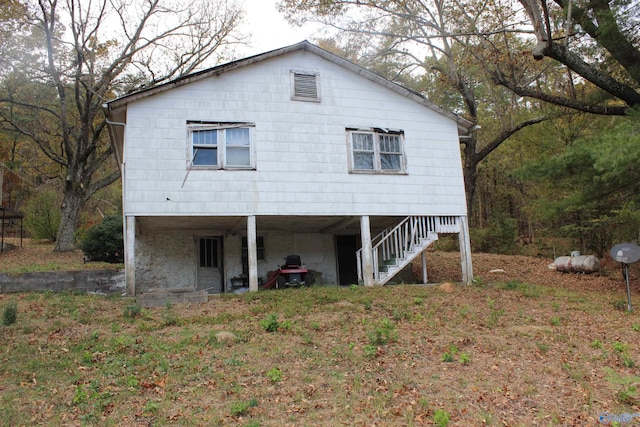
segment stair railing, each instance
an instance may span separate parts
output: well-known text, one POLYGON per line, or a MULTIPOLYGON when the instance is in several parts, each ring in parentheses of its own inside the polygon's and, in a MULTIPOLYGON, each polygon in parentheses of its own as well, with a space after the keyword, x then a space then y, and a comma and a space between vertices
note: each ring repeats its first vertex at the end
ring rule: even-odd
MULTIPOLYGON (((395 226, 384 230, 372 239, 372 254, 374 282, 379 282, 381 273, 380 266, 392 261, 403 259, 411 252, 421 245, 422 239, 428 239, 431 233, 455 233, 459 232, 458 216, 408 216, 395 226)), ((363 280, 362 249, 356 251, 358 280, 363 280)))

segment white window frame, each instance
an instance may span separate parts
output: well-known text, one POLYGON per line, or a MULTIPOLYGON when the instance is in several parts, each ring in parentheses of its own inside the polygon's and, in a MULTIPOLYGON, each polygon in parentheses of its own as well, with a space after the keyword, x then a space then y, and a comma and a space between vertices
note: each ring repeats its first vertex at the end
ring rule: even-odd
POLYGON ((404 130, 395 130, 380 128, 347 128, 347 141, 349 157, 349 173, 376 174, 406 174, 406 160, 404 130), (356 169, 355 160, 355 154, 353 140, 353 134, 363 134, 372 135, 373 139, 373 169, 356 169), (390 135, 397 136, 399 140, 400 150, 397 155, 400 156, 400 169, 383 169, 381 159, 381 154, 380 137, 390 135))
POLYGON ((320 79, 320 73, 312 71, 304 70, 290 70, 290 80, 291 100, 299 101, 314 102, 318 103, 321 102, 320 79), (315 77, 316 96, 304 96, 296 95, 296 75, 315 77))
MULTIPOLYGON (((189 169, 210 169, 217 170, 221 169, 228 170, 255 170, 255 124, 246 122, 197 122, 191 121, 187 123, 187 156, 189 169), (249 137, 249 144, 248 148, 249 154, 249 164, 245 165, 229 165, 227 159, 227 149, 234 146, 227 147, 226 140, 227 130, 241 128, 248 129, 249 137), (217 144, 214 146, 217 150, 216 164, 198 165, 194 164, 194 151, 198 145, 193 143, 193 137, 194 131, 213 131, 217 132, 217 144)), ((203 148, 210 148, 203 144, 203 148)))

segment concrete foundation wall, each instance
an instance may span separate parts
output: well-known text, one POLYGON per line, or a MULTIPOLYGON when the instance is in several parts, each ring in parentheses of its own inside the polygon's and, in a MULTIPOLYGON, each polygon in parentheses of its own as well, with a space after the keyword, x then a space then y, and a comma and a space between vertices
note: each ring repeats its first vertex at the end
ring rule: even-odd
POLYGON ((65 290, 79 292, 96 292, 108 294, 121 294, 125 292, 124 270, 84 270, 82 271, 46 272, 25 273, 17 275, 12 275, 0 273, 0 285, 2 293, 8 293, 38 291, 61 291, 65 290))
POLYGON ((262 277, 267 277, 267 272, 275 270, 279 265, 283 264, 287 255, 299 255, 303 264, 309 269, 321 273, 321 277, 316 277, 316 284, 336 284, 337 280, 334 235, 315 233, 301 233, 297 234, 285 233, 269 233, 265 235, 266 257, 263 270, 260 261, 258 274, 262 277))
MULTIPOLYGON (((337 284, 337 269, 336 265, 334 235, 315 233, 301 233, 295 234, 271 231, 263 233, 258 232, 258 237, 264 237, 265 247, 265 260, 258 259, 258 276, 266 281, 270 273, 284 263, 286 255, 300 255, 302 261, 308 269, 317 272, 315 284, 337 284)), ((242 272, 241 259, 241 235, 226 236, 224 245, 225 249, 225 270, 227 285, 227 289, 230 289, 230 278, 239 276, 242 272)))
POLYGON ((192 233, 174 232, 176 233, 157 234, 143 233, 136 238, 136 282, 137 294, 153 289, 163 289, 195 287, 197 278, 196 273, 196 247, 192 233))
MULTIPOLYGON (((136 240, 136 285, 138 294, 154 289, 186 288, 195 286, 197 279, 197 258, 195 236, 202 235, 213 235, 217 233, 197 232, 190 231, 184 232, 177 231, 168 233, 141 233, 136 240)), ((258 276, 266 281, 270 272, 275 270, 283 263, 286 255, 298 254, 307 268, 316 272, 315 284, 337 284, 337 275, 334 236, 320 233, 305 233, 295 234, 272 231, 258 234, 265 240, 265 260, 258 260, 258 276)), ((232 290, 231 279, 242 275, 241 254, 242 234, 224 236, 223 251, 224 279, 225 292, 232 290)))

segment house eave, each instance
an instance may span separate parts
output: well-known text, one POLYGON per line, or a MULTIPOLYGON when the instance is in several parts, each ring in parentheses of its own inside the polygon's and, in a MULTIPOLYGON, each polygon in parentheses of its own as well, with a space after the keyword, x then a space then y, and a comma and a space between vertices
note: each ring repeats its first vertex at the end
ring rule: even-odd
POLYGON ((138 100, 207 78, 220 75, 226 72, 301 50, 310 52, 382 86, 434 111, 456 122, 460 135, 469 135, 474 123, 431 102, 421 94, 404 87, 362 67, 304 40, 298 43, 217 66, 181 77, 175 79, 169 82, 128 94, 107 103, 105 108, 112 111, 124 106, 129 103, 138 100))

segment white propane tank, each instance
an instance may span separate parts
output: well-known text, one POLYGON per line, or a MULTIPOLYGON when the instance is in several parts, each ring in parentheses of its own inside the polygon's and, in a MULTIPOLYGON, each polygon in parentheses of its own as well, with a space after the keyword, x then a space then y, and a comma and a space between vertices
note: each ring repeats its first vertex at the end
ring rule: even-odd
POLYGON ((582 255, 578 256, 566 256, 558 257, 554 262, 557 270, 562 272, 583 273, 591 273, 599 271, 600 265, 599 259, 593 255, 582 255))

